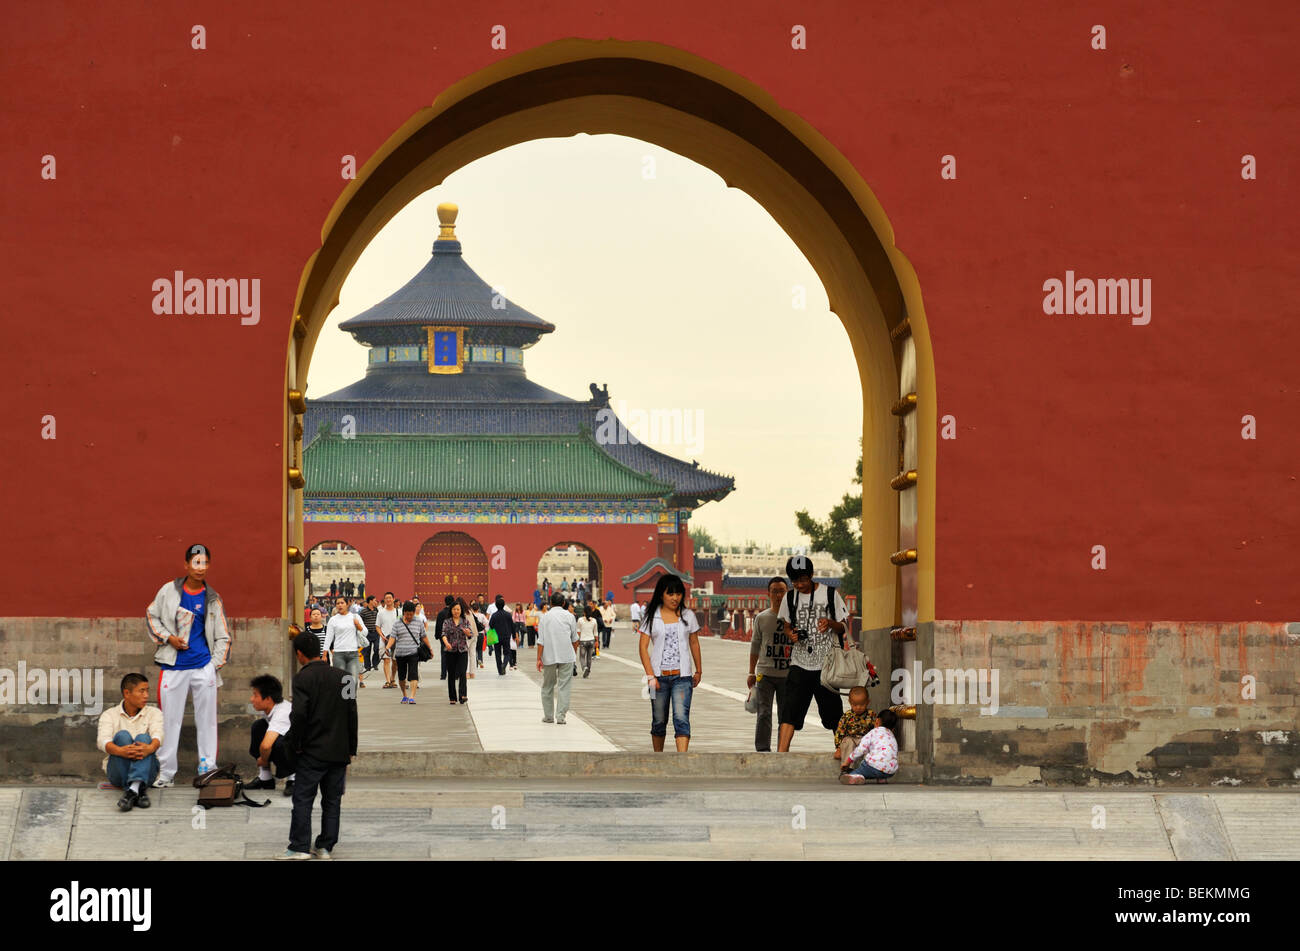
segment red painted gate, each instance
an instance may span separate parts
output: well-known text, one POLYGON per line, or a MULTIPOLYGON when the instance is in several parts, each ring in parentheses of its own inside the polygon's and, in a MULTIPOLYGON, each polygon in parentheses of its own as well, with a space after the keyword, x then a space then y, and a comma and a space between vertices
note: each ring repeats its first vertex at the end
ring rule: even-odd
POLYGON ((481 545, 473 537, 461 532, 442 532, 425 541, 416 557, 414 583, 415 594, 435 613, 441 608, 445 596, 449 594, 471 601, 476 595, 488 593, 488 559, 481 545))

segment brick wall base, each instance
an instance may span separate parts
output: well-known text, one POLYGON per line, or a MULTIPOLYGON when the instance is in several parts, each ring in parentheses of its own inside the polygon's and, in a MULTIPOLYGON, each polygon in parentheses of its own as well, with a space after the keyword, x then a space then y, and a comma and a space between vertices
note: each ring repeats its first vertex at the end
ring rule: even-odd
MULTIPOLYGON (((120 680, 128 672, 139 672, 150 678, 150 702, 156 705, 158 674, 143 618, 0 618, 0 668, 16 673, 21 662, 29 672, 73 668, 103 671, 102 701, 104 710, 121 701, 120 680)), ((4 751, 0 780, 7 782, 89 780, 103 778, 101 764, 104 754, 96 748, 98 715, 86 712, 84 696, 79 704, 0 703, 0 748, 4 751)), ((232 620, 234 642, 228 664, 223 668, 218 713, 218 741, 222 760, 234 748, 246 754, 252 713, 249 703, 249 679, 260 673, 272 673, 288 686, 290 665, 287 625, 278 618, 232 620)), ((184 782, 193 776, 198 752, 190 705, 181 731, 178 782, 184 782)))
MULTIPOLYGON (((1165 623, 942 621, 918 625, 917 656, 924 670, 917 686, 917 750, 928 783, 954 785, 1057 785, 1300 786, 1300 624, 1169 622, 1165 623), (976 702, 950 704, 943 688, 925 703, 924 669, 998 671, 997 711, 976 702)), ((121 675, 134 670, 149 675, 155 703, 157 673, 142 619, 0 618, 0 669, 102 668, 104 707, 119 702, 121 675)), ((0 704, 0 781, 84 781, 100 777, 102 753, 95 748, 97 717, 72 704, 0 704)), ((269 671, 288 684, 291 664, 284 622, 274 618, 234 620, 235 646, 224 671, 219 716, 220 749, 245 751, 251 718, 247 682, 256 674, 269 671)), ((884 680, 891 650, 898 668, 899 644, 883 630, 864 632, 863 639, 884 680)), ((191 716, 181 732, 180 782, 190 778, 197 753, 191 716)), ((874 706, 888 706, 888 680, 871 693, 874 706)))
POLYGON ((1053 785, 1300 786, 1300 623, 937 621, 918 630, 918 655, 929 669, 998 670, 997 712, 977 703, 950 703, 935 690, 935 703, 918 702, 918 721, 927 721, 919 753, 930 783, 964 785, 1053 785))

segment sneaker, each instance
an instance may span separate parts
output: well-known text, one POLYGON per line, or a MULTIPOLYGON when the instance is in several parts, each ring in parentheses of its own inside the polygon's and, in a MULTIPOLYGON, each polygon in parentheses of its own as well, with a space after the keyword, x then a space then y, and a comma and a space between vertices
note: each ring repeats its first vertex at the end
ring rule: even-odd
POLYGON ((290 797, 293 795, 294 783, 294 779, 290 779, 285 782, 283 793, 284 797, 290 797))
POLYGON ((585 678, 589 677, 590 671, 590 669, 586 669, 583 673, 583 678, 585 678))
POLYGON ((160 789, 173 787, 175 784, 173 778, 164 778, 160 775, 152 784, 152 788, 160 789))
POLYGON ((137 796, 135 804, 136 808, 146 809, 151 807, 151 802, 146 788, 143 786, 137 796))
POLYGON ((121 812, 128 812, 136 805, 138 798, 138 794, 128 788, 117 802, 117 806, 121 812))
POLYGON ((328 849, 318 848, 311 853, 316 858, 322 860, 331 860, 332 858, 330 851, 328 849))
POLYGON ((300 852, 290 849, 286 849, 283 853, 275 856, 276 860, 308 860, 312 858, 312 853, 308 852, 300 852))
POLYGON ((556 723, 559 725, 563 725, 567 723, 565 717, 561 716, 556 719, 556 723))
POLYGON ((839 783, 846 785, 865 785, 867 781, 865 777, 854 773, 841 773, 839 777, 839 783))
POLYGON ((244 785, 244 788, 250 790, 257 790, 261 789, 274 790, 277 786, 274 778, 263 779, 255 778, 244 785))
POLYGON ((543 717, 541 722, 546 723, 553 723, 555 722, 554 718, 550 717, 543 717))

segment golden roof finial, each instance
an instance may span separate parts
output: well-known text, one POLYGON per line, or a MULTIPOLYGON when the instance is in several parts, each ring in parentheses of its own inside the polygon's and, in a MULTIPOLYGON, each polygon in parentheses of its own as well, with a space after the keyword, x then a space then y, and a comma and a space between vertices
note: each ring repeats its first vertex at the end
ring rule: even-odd
POLYGON ((450 202, 445 202, 437 205, 437 213, 440 223, 440 228, 438 240, 458 240, 455 234, 454 227, 458 211, 458 206, 450 202))

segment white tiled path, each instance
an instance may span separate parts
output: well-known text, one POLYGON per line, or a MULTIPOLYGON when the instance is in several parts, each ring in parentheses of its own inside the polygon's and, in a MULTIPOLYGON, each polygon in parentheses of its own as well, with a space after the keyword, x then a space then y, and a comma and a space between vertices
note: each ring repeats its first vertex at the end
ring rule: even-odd
MULTIPOLYGON (((570 710, 563 725, 542 723, 541 688, 521 670, 507 672, 505 676, 498 675, 494 663, 488 661, 486 668, 478 670, 471 687, 467 706, 484 752, 503 751, 533 752, 547 751, 616 752, 619 748, 587 722, 570 710)), ((535 651, 519 652, 521 665, 531 659, 535 665, 535 651)))

